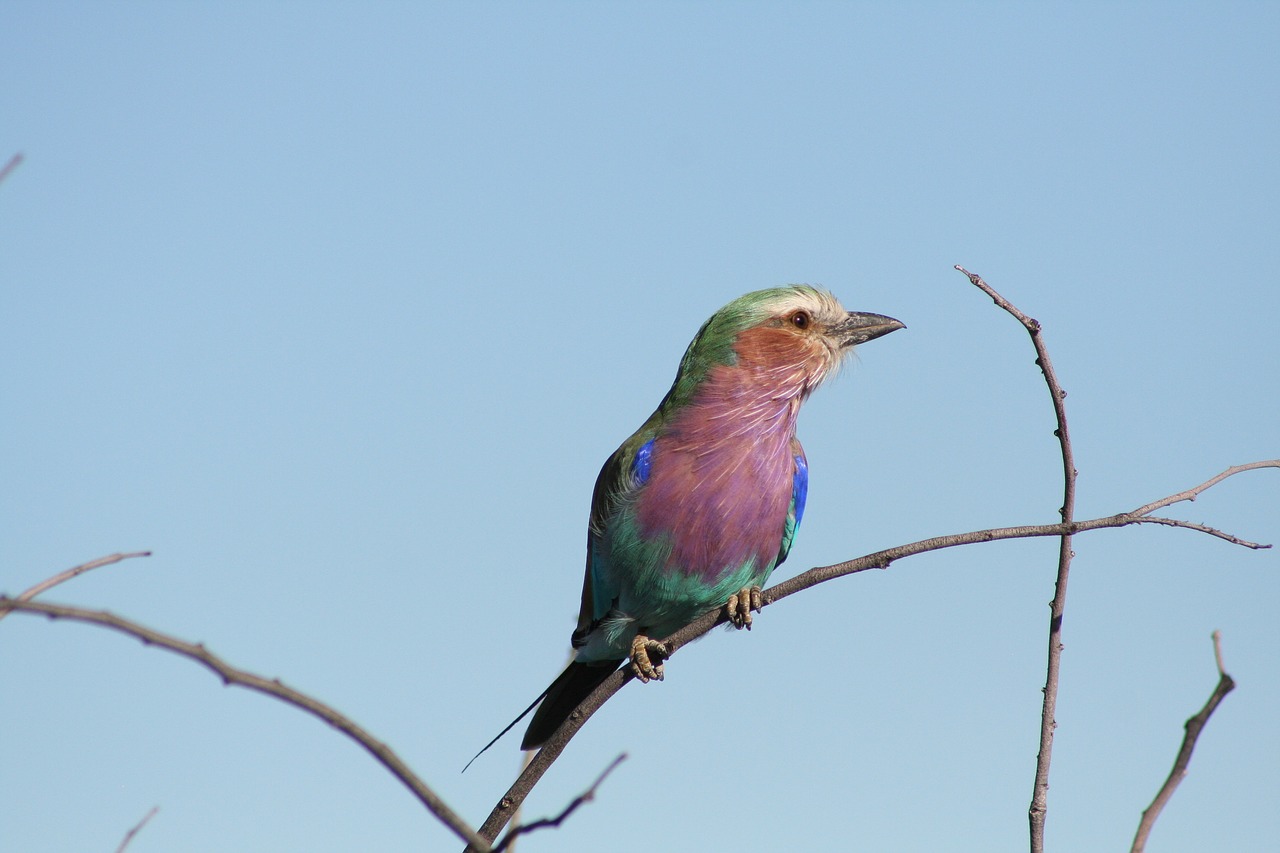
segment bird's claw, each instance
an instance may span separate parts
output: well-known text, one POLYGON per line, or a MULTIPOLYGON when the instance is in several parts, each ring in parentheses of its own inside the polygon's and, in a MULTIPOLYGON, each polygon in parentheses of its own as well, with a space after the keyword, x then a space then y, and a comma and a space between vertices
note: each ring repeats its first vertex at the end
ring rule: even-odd
POLYGON ((750 630, 752 625, 752 611, 760 612, 763 605, 762 589, 757 586, 752 586, 730 596, 726 605, 726 610, 730 621, 733 626, 739 629, 745 628, 750 630))
POLYGON ((654 679, 661 682, 664 678, 664 670, 663 661, 670 656, 670 652, 665 645, 642 634, 637 634, 631 644, 631 668, 636 677, 645 684, 654 679))

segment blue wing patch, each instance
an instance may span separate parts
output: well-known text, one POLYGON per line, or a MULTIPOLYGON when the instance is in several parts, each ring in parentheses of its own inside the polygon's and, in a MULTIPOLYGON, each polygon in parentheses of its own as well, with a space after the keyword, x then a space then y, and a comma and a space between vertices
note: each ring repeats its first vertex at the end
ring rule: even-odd
POLYGON ((633 481, 636 486, 643 485, 649 477, 652 459, 652 451, 655 439, 651 439, 638 449, 631 466, 631 473, 633 481))
POLYGON ((807 494, 808 478, 807 462, 802 454, 797 454, 794 458, 796 467, 793 478, 793 489, 790 508, 784 526, 778 556, 775 562, 775 567, 784 562, 789 552, 804 512, 807 494))
POLYGON ((795 527, 799 527, 804 513, 807 493, 808 477, 807 461, 802 454, 795 456, 796 469, 793 480, 793 492, 792 499, 795 527))

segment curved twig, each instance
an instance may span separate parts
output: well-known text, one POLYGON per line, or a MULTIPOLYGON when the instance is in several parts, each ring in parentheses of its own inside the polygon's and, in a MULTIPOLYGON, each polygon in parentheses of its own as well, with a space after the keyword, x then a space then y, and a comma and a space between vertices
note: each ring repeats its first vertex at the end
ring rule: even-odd
POLYGON ((4 166, 0 168, 0 182, 4 181, 14 169, 21 164, 24 158, 22 153, 19 152, 14 154, 4 166))
POLYGON ((494 853, 511 850, 518 836, 541 829, 557 827, 583 804, 593 800, 597 789, 614 769, 627 758, 627 753, 622 753, 615 758, 601 773, 587 790, 575 798, 555 817, 538 819, 527 824, 518 824, 511 829, 500 843, 493 847, 494 853))
POLYGON ((150 820, 158 813, 159 807, 157 806, 150 809, 144 817, 127 832, 117 849, 115 853, 125 853, 125 851, 133 839, 150 820))
POLYGON ((1274 467, 1276 460, 1264 460, 1230 467, 1221 473, 1193 487, 1161 499, 1134 510, 1135 514, 1144 515, 1182 501, 1195 501, 1198 496, 1221 481, 1242 472, 1267 467, 1274 467))
POLYGON ((1253 549, 1264 549, 1272 546, 1264 545, 1245 540, 1212 527, 1199 523, 1154 516, 1142 518, 1141 522, 1176 527, 1198 531, 1234 544, 1253 549))
MULTIPOLYGON (((132 558, 147 557, 151 555, 150 551, 117 553, 96 559, 71 568, 57 574, 27 589, 16 597, 18 601, 27 601, 55 586, 94 569, 132 558)), ((0 620, 6 615, 8 611, 0 611, 0 620)))
POLYGON ((1213 713, 1226 695, 1234 689, 1235 682, 1223 667, 1219 631, 1213 631, 1212 638, 1219 679, 1205 706, 1184 723, 1185 733, 1184 738, 1171 772, 1149 807, 1144 811, 1130 853, 1143 853, 1148 838, 1156 820, 1186 774, 1199 735, 1213 713))
MULTIPOLYGON (((1043 853, 1049 775, 1056 722, 1055 717, 1062 649, 1061 636, 1072 550, 1070 532, 1061 536, 1054 594, 1051 602, 1045 687, 1043 691, 1042 716, 1036 769, 1029 815, 1030 847, 1032 853, 1043 853)), ((1017 319, 1029 333, 1037 355, 1036 364, 1040 367, 1052 399, 1056 423, 1055 436, 1059 439, 1064 481, 1063 503, 1059 511, 1065 524, 1073 521, 1077 472, 1075 468, 1065 409, 1066 394, 1058 380, 1043 340, 1041 325, 1038 321, 1024 314, 988 285, 980 276, 957 265, 956 269, 968 277, 971 283, 992 298, 997 305, 1017 319)))
POLYGON ((278 679, 268 679, 232 666, 210 652, 201 644, 192 644, 106 612, 35 601, 26 601, 0 596, 0 614, 10 611, 40 613, 55 619, 67 619, 100 625, 134 637, 149 645, 154 645, 195 661, 218 675, 226 686, 236 685, 271 696, 311 714, 351 738, 368 752, 408 789, 434 815, 460 838, 479 851, 490 851, 489 842, 480 836, 432 790, 385 744, 377 740, 352 720, 324 703, 285 685, 278 679))

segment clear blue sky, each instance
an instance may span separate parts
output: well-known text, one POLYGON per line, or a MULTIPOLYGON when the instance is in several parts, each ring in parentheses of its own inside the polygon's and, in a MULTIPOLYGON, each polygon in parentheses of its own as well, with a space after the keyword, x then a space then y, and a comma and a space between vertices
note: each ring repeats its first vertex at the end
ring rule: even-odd
MULTIPOLYGON (((813 477, 804 527, 781 576, 927 536, 1055 519, 1061 492, 1050 405, 1025 334, 951 268, 963 263, 1041 321, 1066 389, 1080 475, 1079 516, 1110 515, 1198 483, 1234 463, 1279 456, 1280 8, 1271 3, 1033 4, 74 4, 10 0, 0 8, 0 159, 27 157, 0 187, 0 590, 14 594, 58 570, 116 550, 153 549, 154 557, 100 570, 48 594, 48 599, 114 610, 330 701, 394 747, 461 813, 478 824, 516 772, 514 737, 459 776, 461 765, 560 670, 577 606, 589 492, 599 465, 657 404, 691 335, 710 312, 745 291, 796 281, 824 284, 852 307, 898 316, 910 328, 875 343, 800 418, 813 477)), ((1056 543, 1043 539, 932 554, 819 588, 766 610, 751 635, 716 633, 675 658, 665 684, 628 687, 588 725, 527 804, 532 817, 556 812, 622 750, 631 757, 560 831, 522 842, 523 851, 1024 850, 1056 543)), ((111 850, 152 805, 161 809, 129 851, 456 850, 454 839, 354 745, 297 711, 219 683, 193 664, 104 631, 14 615, 0 624, 0 826, 12 851, 111 850)), ((1222 704, 1152 842, 1153 851, 1260 850, 1279 836, 1280 556, 1162 527, 1081 535, 1071 585, 1048 834, 1052 851, 1122 850, 1173 759, 1184 722, 1215 683, 1209 633, 1219 628, 1239 689, 1222 704)), ((1175 513, 1263 541, 1280 541, 1280 471, 1233 479, 1175 513)))

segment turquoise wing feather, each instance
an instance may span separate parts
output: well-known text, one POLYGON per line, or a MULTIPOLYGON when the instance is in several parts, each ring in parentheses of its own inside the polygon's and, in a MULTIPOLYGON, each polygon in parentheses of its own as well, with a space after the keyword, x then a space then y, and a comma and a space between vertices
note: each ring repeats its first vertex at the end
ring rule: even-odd
POLYGON ((587 636, 614 605, 620 591, 603 562, 606 558, 602 542, 606 529, 620 510, 621 504, 630 499, 649 478, 654 441, 652 420, 626 442, 606 461, 599 474, 595 485, 589 522, 584 585, 577 629, 571 639, 575 648, 580 647, 587 636))

